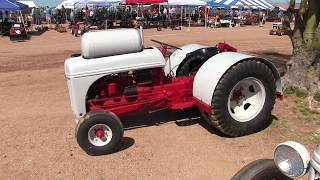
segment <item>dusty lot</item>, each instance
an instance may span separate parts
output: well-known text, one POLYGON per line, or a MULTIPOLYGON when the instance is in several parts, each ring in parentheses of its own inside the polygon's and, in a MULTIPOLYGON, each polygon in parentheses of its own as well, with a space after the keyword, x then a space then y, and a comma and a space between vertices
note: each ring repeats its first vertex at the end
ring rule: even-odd
MULTIPOLYGON (((22 42, 10 42, 8 38, 0 37, 0 96, 1 102, 0 115, 0 179, 202 179, 228 179, 241 167, 254 159, 272 157, 272 151, 276 144, 287 139, 305 140, 311 149, 320 139, 316 137, 320 127, 315 123, 305 123, 298 120, 301 114, 295 105, 301 101, 291 97, 277 103, 273 114, 277 120, 270 127, 259 133, 241 138, 227 138, 222 136, 215 130, 210 128, 199 116, 197 112, 192 109, 178 112, 164 111, 149 115, 145 114, 139 114, 123 121, 127 129, 120 150, 116 153, 110 155, 95 157, 88 156, 79 148, 74 137, 75 122, 69 103, 68 93, 64 77, 63 61, 72 54, 80 51, 80 38, 76 38, 68 33, 58 33, 54 31, 49 31, 39 36, 33 36, 30 41, 22 42)), ((199 28, 184 29, 180 31, 165 30, 160 33, 153 29, 145 31, 145 40, 147 45, 156 45, 151 43, 150 39, 155 39, 175 45, 182 45, 188 43, 198 43, 213 45, 220 41, 225 41, 236 47, 241 52, 253 53, 268 57, 274 60, 280 68, 291 53, 290 42, 288 38, 268 35, 268 31, 271 25, 269 24, 264 27, 252 27, 211 29, 199 28)))

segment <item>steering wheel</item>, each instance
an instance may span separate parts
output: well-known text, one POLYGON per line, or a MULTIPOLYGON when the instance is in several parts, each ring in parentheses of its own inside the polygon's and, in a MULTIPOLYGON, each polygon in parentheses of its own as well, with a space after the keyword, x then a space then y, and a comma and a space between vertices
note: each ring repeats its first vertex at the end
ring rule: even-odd
POLYGON ((183 50, 180 48, 166 43, 151 39, 151 41, 155 42, 161 45, 161 46, 165 46, 170 47, 176 49, 183 50))

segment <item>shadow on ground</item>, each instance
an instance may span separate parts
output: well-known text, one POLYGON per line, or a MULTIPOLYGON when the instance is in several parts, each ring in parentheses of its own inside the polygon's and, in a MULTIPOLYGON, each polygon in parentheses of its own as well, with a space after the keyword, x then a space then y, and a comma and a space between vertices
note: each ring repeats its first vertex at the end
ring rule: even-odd
POLYGON ((40 36, 46 32, 45 30, 41 31, 31 31, 27 34, 30 36, 30 40, 32 36, 40 36))
POLYGON ((133 138, 129 137, 122 137, 121 141, 113 153, 115 153, 123 151, 130 148, 130 147, 134 145, 135 141, 133 138))
MULTIPOLYGON (((125 131, 154 126, 160 126, 166 124, 171 124, 173 123, 180 127, 192 126, 193 125, 198 124, 200 125, 209 132, 218 136, 228 138, 233 138, 227 135, 226 135, 205 121, 201 116, 197 108, 189 108, 189 109, 173 111, 174 110, 164 110, 157 112, 149 114, 148 112, 141 112, 134 115, 129 116, 121 117, 124 127, 125 131)), ((267 128, 271 125, 272 121, 269 122, 261 131, 267 128)), ((277 119, 276 117, 272 116, 271 119, 277 119)))
MULTIPOLYGON (((164 110, 157 112, 152 113, 144 112, 136 113, 138 114, 122 117, 121 117, 124 127, 125 131, 154 126, 160 126, 166 124, 171 124, 173 123, 180 127, 193 126, 191 125, 199 124, 205 129, 212 134, 222 137, 229 138, 233 138, 223 133, 219 130, 211 125, 203 119, 198 110, 198 108, 190 108, 183 110, 179 110, 175 111, 171 110, 164 110)), ((273 120, 278 121, 277 117, 273 115, 270 116, 271 119, 268 124, 257 132, 259 132, 264 130, 268 128, 272 124, 273 120)))
POLYGON ((172 110, 163 110, 156 112, 149 113, 147 112, 138 112, 134 114, 127 116, 121 117, 124 127, 125 130, 129 130, 147 127, 152 126, 159 126, 165 124, 174 123, 178 125, 179 126, 188 126, 196 124, 201 120, 200 115, 200 114, 197 109, 198 108, 189 108, 187 109, 174 111, 172 110))

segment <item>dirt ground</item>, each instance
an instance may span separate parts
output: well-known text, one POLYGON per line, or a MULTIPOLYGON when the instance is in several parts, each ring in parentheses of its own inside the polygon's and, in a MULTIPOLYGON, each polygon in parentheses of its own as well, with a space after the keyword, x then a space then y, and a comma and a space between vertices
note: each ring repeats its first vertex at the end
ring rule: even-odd
MULTIPOLYGON (((60 33, 53 31, 49 31, 37 36, 32 36, 31 40, 23 42, 10 42, 8 37, 0 37, 0 96, 1 102, 0 115, 0 179, 171 179, 215 179, 219 180, 228 179, 243 166, 253 160, 261 158, 271 158, 274 146, 285 140, 290 139, 303 141, 310 148, 314 148, 315 143, 320 143, 318 136, 320 125, 316 122, 303 122, 299 120, 301 113, 296 105, 300 100, 289 96, 283 101, 278 101, 273 112, 274 120, 270 127, 259 133, 239 138, 230 138, 224 137, 216 130, 211 128, 200 118, 198 113, 193 109, 181 111, 163 111, 152 114, 139 113, 135 116, 123 119, 126 130, 120 148, 116 153, 104 156, 93 157, 86 154, 79 147, 74 137, 75 122, 71 109, 64 73, 63 62, 73 53, 80 52, 80 38, 73 37, 70 33, 60 33)), ((199 27, 185 28, 181 31, 166 30, 158 32, 154 29, 144 30, 146 46, 155 45, 149 39, 154 39, 178 46, 188 43, 199 43, 213 46, 220 41, 229 43, 235 47, 241 52, 257 54, 271 59, 281 69, 291 53, 290 41, 287 37, 271 36, 267 34, 272 24, 268 24, 263 27, 252 27, 209 29, 199 27)))

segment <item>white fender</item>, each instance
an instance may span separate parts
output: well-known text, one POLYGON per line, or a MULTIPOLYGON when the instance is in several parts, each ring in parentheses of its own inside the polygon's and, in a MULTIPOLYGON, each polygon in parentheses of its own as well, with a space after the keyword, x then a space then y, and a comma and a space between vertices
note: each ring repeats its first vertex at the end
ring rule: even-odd
POLYGON ((193 87, 193 96, 199 100, 210 106, 211 106, 212 97, 217 85, 222 77, 232 66, 241 61, 249 60, 251 59, 255 59, 264 63, 269 66, 269 67, 273 72, 274 76, 276 80, 276 91, 282 93, 282 88, 281 83, 280 76, 275 66, 270 62, 266 60, 252 56, 234 52, 225 52, 216 55, 212 57, 201 66, 196 75, 194 80, 193 87))

